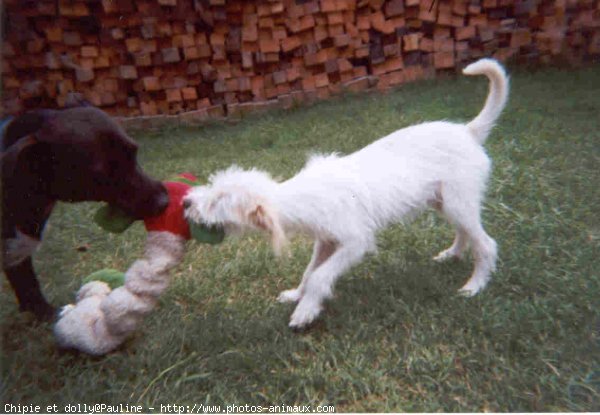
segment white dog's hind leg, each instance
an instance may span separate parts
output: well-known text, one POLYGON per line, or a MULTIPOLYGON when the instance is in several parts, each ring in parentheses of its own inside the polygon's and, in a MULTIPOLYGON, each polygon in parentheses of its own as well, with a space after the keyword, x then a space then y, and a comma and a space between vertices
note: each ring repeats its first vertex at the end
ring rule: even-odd
POLYGON ((478 228, 474 231, 471 237, 472 250, 474 257, 475 268, 472 275, 465 285, 458 291, 465 296, 473 296, 485 288, 491 276, 491 273, 495 270, 495 266, 497 255, 497 248, 496 243, 483 229, 480 224, 478 228))
POLYGON ((443 262, 450 259, 455 258, 461 259, 468 246, 468 238, 464 231, 457 227, 455 232, 455 238, 453 243, 451 247, 442 251, 437 255, 433 259, 438 262, 443 262))
POLYGON ((278 297, 278 301, 282 303, 295 302, 299 301, 302 296, 306 282, 313 271, 332 255, 335 250, 336 244, 332 242, 328 242, 317 239, 314 244, 313 249, 312 257, 303 275, 300 285, 296 288, 282 291, 278 297))
POLYGON ((463 230, 471 247, 474 258, 474 270, 472 275, 465 285, 458 291, 465 296, 473 296, 485 288, 494 270, 497 257, 497 251, 496 242, 485 231, 481 223, 480 212, 480 203, 482 196, 481 187, 473 183, 463 183, 456 187, 445 186, 443 192, 443 211, 449 221, 459 229, 463 230))
POLYGON ((300 328, 309 324, 319 315, 322 310, 322 304, 324 300, 332 296, 333 287, 337 279, 350 268, 359 262, 368 250, 368 245, 358 242, 345 242, 340 244, 332 255, 310 274, 304 284, 304 292, 298 304, 291 317, 290 323, 290 327, 295 328, 300 328))

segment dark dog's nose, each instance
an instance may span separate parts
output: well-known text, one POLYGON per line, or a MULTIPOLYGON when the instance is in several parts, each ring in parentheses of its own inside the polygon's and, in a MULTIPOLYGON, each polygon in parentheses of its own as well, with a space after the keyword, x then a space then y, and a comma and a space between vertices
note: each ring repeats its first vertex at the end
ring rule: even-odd
POLYGON ((191 207, 192 202, 188 199, 184 199, 183 201, 183 205, 184 209, 187 209, 191 207))
POLYGON ((169 203, 169 196, 167 192, 163 192, 158 198, 157 203, 158 207, 161 212, 165 209, 166 209, 169 203))

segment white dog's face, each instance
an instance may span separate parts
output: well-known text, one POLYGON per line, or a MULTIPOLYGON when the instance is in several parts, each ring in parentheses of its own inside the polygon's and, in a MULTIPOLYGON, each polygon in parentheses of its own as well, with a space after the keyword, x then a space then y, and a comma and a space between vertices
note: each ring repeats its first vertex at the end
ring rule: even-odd
POLYGON ((274 249, 277 253, 286 241, 279 221, 278 216, 271 206, 269 196, 277 185, 267 174, 254 170, 244 171, 234 166, 225 171, 219 172, 210 177, 208 185, 193 188, 184 199, 185 217, 193 222, 210 226, 218 226, 224 228, 227 234, 242 233, 249 230, 258 230, 267 232, 271 235, 274 249))

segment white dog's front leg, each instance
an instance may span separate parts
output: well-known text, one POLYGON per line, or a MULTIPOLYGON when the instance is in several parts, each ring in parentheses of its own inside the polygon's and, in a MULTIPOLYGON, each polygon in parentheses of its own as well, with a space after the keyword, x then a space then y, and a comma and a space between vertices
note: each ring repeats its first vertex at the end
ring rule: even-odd
POLYGON ((320 313, 322 309, 322 304, 324 300, 331 297, 333 292, 333 287, 337 279, 352 266, 360 262, 367 250, 363 244, 357 243, 345 243, 338 246, 328 258, 317 268, 310 274, 304 284, 304 292, 290 320, 290 327, 295 328, 301 328, 311 323, 320 313))
POLYGON ((318 239, 314 242, 312 257, 304 273, 300 285, 296 288, 283 291, 278 295, 278 301, 282 303, 295 302, 299 301, 303 294, 306 282, 314 271, 317 268, 332 255, 336 248, 336 244, 332 242, 324 241, 318 239))

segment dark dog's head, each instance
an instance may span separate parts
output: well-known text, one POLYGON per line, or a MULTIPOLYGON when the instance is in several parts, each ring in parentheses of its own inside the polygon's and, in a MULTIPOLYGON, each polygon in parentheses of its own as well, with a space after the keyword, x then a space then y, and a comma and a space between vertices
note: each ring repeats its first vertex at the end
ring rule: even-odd
POLYGON ((165 188, 160 182, 152 179, 141 169, 136 160, 137 145, 114 120, 101 110, 91 107, 77 107, 60 111, 42 110, 29 112, 11 122, 5 131, 3 170, 4 180, 8 175, 13 182, 37 181, 35 189, 46 193, 53 199, 65 201, 105 201, 121 208, 128 214, 139 219, 161 213, 168 204, 168 196, 165 188))

